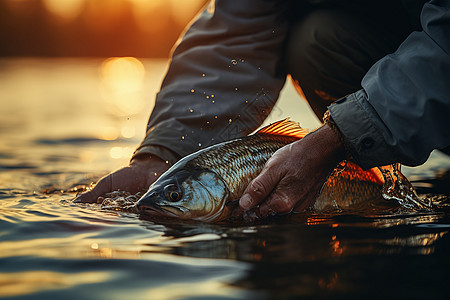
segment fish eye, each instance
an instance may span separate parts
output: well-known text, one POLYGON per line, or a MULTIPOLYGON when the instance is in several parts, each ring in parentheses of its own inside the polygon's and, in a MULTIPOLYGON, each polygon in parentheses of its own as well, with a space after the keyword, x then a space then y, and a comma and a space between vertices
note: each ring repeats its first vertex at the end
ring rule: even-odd
POLYGON ((173 202, 179 201, 180 200, 182 196, 182 192, 179 187, 173 184, 170 184, 164 188, 164 192, 167 200, 173 202))

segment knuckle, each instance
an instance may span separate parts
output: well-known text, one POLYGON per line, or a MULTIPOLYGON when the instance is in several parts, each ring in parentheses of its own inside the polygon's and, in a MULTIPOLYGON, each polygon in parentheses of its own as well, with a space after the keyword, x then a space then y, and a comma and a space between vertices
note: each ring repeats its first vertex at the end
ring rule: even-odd
POLYGON ((270 204, 269 203, 270 208, 278 213, 287 213, 291 212, 294 207, 295 203, 292 199, 286 195, 277 195, 271 199, 270 204))
POLYGON ((254 197, 260 198, 264 197, 268 194, 268 190, 267 185, 263 180, 259 179, 256 179, 251 182, 249 190, 250 194, 254 197))

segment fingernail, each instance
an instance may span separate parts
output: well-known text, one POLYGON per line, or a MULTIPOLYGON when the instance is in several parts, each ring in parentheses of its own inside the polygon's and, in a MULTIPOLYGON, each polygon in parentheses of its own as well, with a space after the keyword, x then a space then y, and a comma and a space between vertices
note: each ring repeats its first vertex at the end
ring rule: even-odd
POLYGON ((246 209, 250 208, 252 204, 252 200, 249 194, 244 194, 241 198, 239 202, 240 206, 244 209, 246 209))

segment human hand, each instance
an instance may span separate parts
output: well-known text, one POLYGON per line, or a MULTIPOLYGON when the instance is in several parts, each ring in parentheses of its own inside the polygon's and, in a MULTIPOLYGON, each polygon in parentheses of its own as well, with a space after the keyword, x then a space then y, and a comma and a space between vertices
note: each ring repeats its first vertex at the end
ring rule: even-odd
POLYGON ((140 158, 134 158, 129 165, 118 169, 103 177, 97 182, 93 189, 78 195, 74 201, 76 203, 96 203, 98 197, 107 193, 118 190, 125 191, 135 194, 138 192, 145 192, 152 183, 164 172, 169 168, 169 164, 157 157, 153 156, 148 156, 140 158))
POLYGON ((245 211, 251 209, 256 211, 256 215, 264 217, 278 213, 288 213, 295 208, 300 211, 312 206, 329 174, 345 156, 344 147, 337 133, 325 124, 317 130, 307 135, 302 139, 279 149, 267 162, 262 171, 248 186, 239 202, 240 208, 245 211))

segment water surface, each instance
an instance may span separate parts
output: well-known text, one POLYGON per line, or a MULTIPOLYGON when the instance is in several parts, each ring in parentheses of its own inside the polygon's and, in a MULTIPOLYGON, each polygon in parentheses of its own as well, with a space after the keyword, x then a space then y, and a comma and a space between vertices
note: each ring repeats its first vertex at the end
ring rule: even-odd
MULTIPOLYGON (((149 60, 118 67, 128 69, 126 79, 114 71, 115 65, 98 59, 86 60, 60 59, 18 59, 0 61, 0 232, 0 297, 11 299, 205 299, 390 298, 408 299, 449 297, 450 210, 448 206, 450 159, 437 151, 421 168, 405 168, 404 172, 413 182, 421 196, 433 199, 438 206, 430 212, 396 211, 359 211, 335 213, 330 215, 297 214, 250 225, 210 224, 164 220, 146 220, 133 213, 100 209, 98 205, 74 205, 71 201, 80 187, 87 185, 113 169, 127 163, 130 155, 144 134, 146 121, 166 66, 166 61, 149 60), (119 101, 125 97, 129 100, 127 106, 119 101)), ((318 123, 289 85, 267 123, 288 116, 313 129, 318 123), (293 113, 292 104, 299 108, 293 113)))

